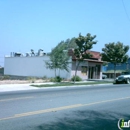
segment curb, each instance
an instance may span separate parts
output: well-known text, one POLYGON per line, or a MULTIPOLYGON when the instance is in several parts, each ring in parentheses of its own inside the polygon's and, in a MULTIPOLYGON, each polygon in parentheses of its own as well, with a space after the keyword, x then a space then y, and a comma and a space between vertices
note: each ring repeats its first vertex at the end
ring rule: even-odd
POLYGON ((100 86, 107 85, 105 86, 114 85, 112 83, 108 84, 110 83, 106 84, 95 84, 83 85, 79 85, 73 86, 75 85, 69 86, 54 86, 50 87, 52 86, 48 87, 50 86, 46 87, 40 87, 30 86, 32 85, 36 85, 34 84, 14 84, 6 85, 8 84, 4 85, 0 85, 0 93, 5 92, 17 91, 32 90, 48 89, 57 89, 61 88, 59 89, 66 88, 72 88, 85 87, 98 86, 102 85, 100 86))

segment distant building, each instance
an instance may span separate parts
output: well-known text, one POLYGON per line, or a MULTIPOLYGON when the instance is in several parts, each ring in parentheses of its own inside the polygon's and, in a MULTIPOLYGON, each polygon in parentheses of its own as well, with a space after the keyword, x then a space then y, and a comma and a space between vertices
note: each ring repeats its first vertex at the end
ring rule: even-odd
MULTIPOLYGON (((27 53, 24 55, 20 53, 11 53, 11 55, 9 56, 5 56, 4 70, 4 74, 6 75, 21 76, 28 76, 41 77, 45 76, 49 78, 54 77, 55 77, 55 73, 54 70, 47 69, 46 66, 45 62, 50 60, 50 56, 45 53, 41 52, 37 54, 35 54, 32 50, 33 54, 27 53)), ((102 79, 102 64, 103 62, 101 60, 100 53, 98 52, 92 51, 88 51, 94 56, 90 59, 83 60, 85 61, 81 63, 78 69, 77 74, 79 76, 83 79, 102 79)), ((62 78, 69 79, 74 76, 75 73, 76 63, 77 65, 76 60, 74 56, 73 50, 72 49, 68 51, 68 53, 70 57, 69 72, 68 72, 64 70, 57 70, 57 74, 59 74, 62 78)))
POLYGON ((0 66, 0 76, 4 75, 4 68, 0 66))
MULTIPOLYGON (((130 71, 130 57, 127 62, 128 63, 121 63, 116 65, 116 76, 120 75, 123 71, 130 71)), ((107 64, 109 65, 103 66, 103 73, 107 75, 109 79, 110 78, 113 78, 114 76, 114 64, 110 63, 107 64)))

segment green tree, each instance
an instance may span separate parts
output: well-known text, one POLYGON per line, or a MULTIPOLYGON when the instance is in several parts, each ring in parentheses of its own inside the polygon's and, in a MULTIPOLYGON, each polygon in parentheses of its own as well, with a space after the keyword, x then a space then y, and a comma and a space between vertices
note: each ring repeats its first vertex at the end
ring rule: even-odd
MULTIPOLYGON (((76 59, 76 63, 75 76, 76 78, 78 68, 80 64, 80 63, 84 61, 84 59, 88 59, 92 57, 92 55, 87 51, 91 49, 92 49, 94 43, 95 44, 98 42, 93 40, 96 38, 96 35, 92 36, 91 35, 89 32, 86 36, 81 36, 83 35, 79 34, 79 37, 75 38, 75 42, 77 46, 74 50, 74 54, 76 59)), ((74 82, 75 84, 75 80, 74 78, 74 82)))
POLYGON ((63 70, 69 71, 69 58, 68 53, 64 51, 65 45, 63 41, 61 42, 53 49, 52 50, 50 54, 50 61, 46 62, 45 61, 46 65, 47 68, 55 70, 55 78, 56 76, 56 71, 57 69, 62 70, 63 70))
POLYGON ((127 44, 126 46, 122 44, 124 43, 119 42, 115 43, 113 42, 111 43, 105 44, 105 48, 102 48, 102 52, 103 51, 101 54, 102 56, 102 60, 113 64, 114 66, 114 80, 116 77, 116 65, 119 63, 125 63, 127 62, 129 57, 128 57, 127 53, 129 49, 129 47, 127 44))
POLYGON ((74 37, 70 39, 69 38, 64 41, 61 41, 56 47, 62 46, 64 49, 65 50, 69 50, 67 49, 73 48, 73 49, 77 47, 76 43, 75 42, 75 37, 74 37))
POLYGON ((75 37, 74 37, 70 39, 68 43, 68 49, 71 48, 75 49, 77 46, 75 41, 75 37))

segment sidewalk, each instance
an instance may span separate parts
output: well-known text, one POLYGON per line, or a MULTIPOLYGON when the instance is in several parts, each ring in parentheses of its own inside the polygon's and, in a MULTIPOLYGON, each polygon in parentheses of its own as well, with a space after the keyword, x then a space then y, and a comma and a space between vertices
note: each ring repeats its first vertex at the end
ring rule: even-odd
MULTIPOLYGON (((14 91, 26 90, 30 90, 39 89, 41 88, 30 86, 30 85, 34 84, 32 83, 29 83, 25 84, 0 84, 0 92, 14 91)), ((47 83, 34 83, 36 85, 45 84, 54 84, 50 82, 47 83)))
MULTIPOLYGON (((42 88, 31 86, 29 85, 36 84, 34 85, 47 84, 55 84, 51 82, 47 82, 45 83, 34 83, 20 84, 0 84, 0 92, 16 91, 25 90, 29 90, 42 89, 46 89, 51 87, 49 87, 42 88)), ((93 85, 104 85, 102 83, 100 84, 95 84, 93 85)), ((55 88, 59 88, 60 87, 61 89, 62 86, 61 86, 55 88)), ((92 85, 88 85, 87 86, 92 86, 93 84, 90 84, 92 85)), ((64 87, 69 87, 71 86, 63 86, 64 87)), ((87 85, 83 85, 79 85, 82 86, 86 86, 87 85)), ((92 82, 90 81, 85 81, 88 82, 92 82)), ((76 86, 72 86, 71 87, 75 87, 76 86)), ((50 88, 54 88, 56 87, 52 87, 50 88)))
POLYGON ((29 90, 38 89, 38 88, 30 86, 30 84, 5 84, 7 85, 3 84, 5 85, 0 85, 0 92, 14 91, 27 90, 29 90))

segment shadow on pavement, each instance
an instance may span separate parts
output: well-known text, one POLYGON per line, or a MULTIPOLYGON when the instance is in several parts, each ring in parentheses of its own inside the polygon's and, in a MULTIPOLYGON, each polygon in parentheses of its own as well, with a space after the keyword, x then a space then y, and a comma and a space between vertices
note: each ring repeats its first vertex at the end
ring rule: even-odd
POLYGON ((76 111, 71 114, 71 115, 74 114, 74 116, 64 115, 66 116, 62 119, 63 118, 57 118, 57 120, 48 124, 42 124, 34 129, 37 130, 119 130, 117 126, 118 120, 121 118, 125 118, 123 119, 128 120, 130 119, 130 115, 125 115, 118 113, 113 112, 99 111, 101 112, 93 111, 76 111))

